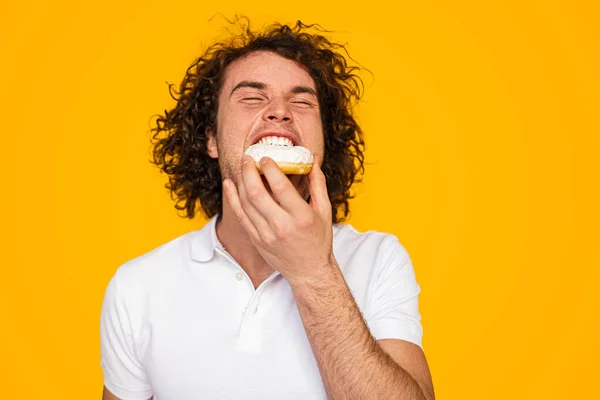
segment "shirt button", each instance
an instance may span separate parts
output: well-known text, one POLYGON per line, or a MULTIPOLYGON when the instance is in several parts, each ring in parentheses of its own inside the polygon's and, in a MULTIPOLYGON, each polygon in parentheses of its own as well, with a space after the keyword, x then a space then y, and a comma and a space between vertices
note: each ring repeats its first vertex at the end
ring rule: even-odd
POLYGON ((243 280, 243 275, 239 272, 237 273, 236 274, 236 279, 239 281, 243 280))

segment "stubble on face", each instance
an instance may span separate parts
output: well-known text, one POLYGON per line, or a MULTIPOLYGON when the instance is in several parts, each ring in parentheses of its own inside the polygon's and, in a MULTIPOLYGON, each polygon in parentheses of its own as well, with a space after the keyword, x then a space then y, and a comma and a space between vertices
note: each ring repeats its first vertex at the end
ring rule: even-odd
MULTIPOLYGON (((299 103, 288 102, 290 120, 265 118, 264 112, 258 106, 255 120, 254 109, 235 101, 235 97, 230 97, 234 86, 243 81, 262 82, 267 89, 264 93, 269 100, 273 96, 291 96, 289 90, 294 87, 310 86, 314 89, 314 82, 307 72, 291 61, 269 52, 258 52, 236 61, 228 67, 223 91, 220 95, 216 140, 218 151, 218 161, 223 179, 230 178, 238 186, 242 155, 250 143, 250 135, 272 129, 289 131, 296 136, 302 137, 315 156, 315 162, 319 162, 323 149, 322 127, 317 104, 316 115, 300 108, 296 109, 299 103)), ((287 175, 303 199, 308 200, 310 192, 307 176, 287 175)), ((248 97, 261 97, 260 90, 254 91, 250 90, 248 97)), ((266 188, 270 192, 268 183, 263 175, 263 182, 266 188)))

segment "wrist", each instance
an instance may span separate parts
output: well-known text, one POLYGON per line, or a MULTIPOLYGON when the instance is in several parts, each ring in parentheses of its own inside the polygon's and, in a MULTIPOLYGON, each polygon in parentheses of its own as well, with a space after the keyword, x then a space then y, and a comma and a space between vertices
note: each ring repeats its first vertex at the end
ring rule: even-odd
POLYGON ((339 266, 332 255, 326 262, 316 264, 310 269, 311 273, 307 275, 296 276, 292 277, 286 277, 295 296, 302 293, 309 292, 320 291, 330 289, 338 282, 343 279, 339 266))

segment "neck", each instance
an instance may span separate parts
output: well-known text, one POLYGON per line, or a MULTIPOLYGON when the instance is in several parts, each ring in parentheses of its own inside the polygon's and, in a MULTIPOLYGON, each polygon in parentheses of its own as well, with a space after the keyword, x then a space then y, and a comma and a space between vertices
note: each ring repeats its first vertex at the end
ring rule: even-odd
POLYGON ((223 198, 223 211, 216 225, 216 233, 219 240, 226 250, 245 271, 252 281, 255 288, 256 288, 273 273, 274 269, 267 263, 251 241, 248 235, 237 219, 230 207, 225 198, 223 198))

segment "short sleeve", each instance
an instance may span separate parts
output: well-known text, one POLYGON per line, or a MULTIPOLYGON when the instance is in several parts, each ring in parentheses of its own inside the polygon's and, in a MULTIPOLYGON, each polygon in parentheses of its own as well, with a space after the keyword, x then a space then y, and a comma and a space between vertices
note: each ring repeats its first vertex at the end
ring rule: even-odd
POLYGON ((375 339, 402 339, 416 344, 422 347, 422 333, 421 318, 418 305, 418 296, 420 292, 420 287, 417 283, 411 259, 405 249, 395 236, 389 235, 382 242, 376 266, 378 273, 372 287, 372 292, 369 310, 365 319, 370 330, 375 339))
POLYGON ((101 356, 101 365, 104 376, 104 384, 107 389, 121 400, 146 400, 153 396, 152 390, 141 362, 136 351, 136 340, 132 326, 131 312, 128 308, 120 290, 117 273, 110 281, 106 290, 101 312, 100 328, 101 356))

